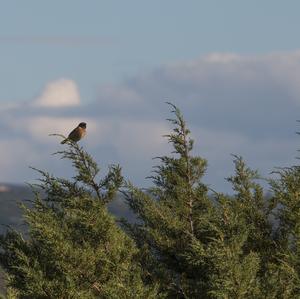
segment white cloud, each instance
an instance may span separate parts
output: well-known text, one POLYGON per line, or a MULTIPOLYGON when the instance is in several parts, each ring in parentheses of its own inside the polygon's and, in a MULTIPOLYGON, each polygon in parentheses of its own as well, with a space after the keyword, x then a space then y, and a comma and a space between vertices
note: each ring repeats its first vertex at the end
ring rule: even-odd
POLYGON ((295 162, 294 157, 297 153, 296 121, 299 117, 300 81, 300 51, 289 53, 276 53, 265 55, 248 56, 226 53, 213 53, 197 59, 160 67, 151 72, 140 74, 118 85, 108 85, 100 87, 98 99, 93 103, 79 106, 80 102, 78 89, 73 81, 64 79, 49 83, 39 98, 33 101, 34 105, 16 107, 1 111, 0 132, 12 139, 21 138, 19 141, 7 140, 3 147, 6 153, 0 160, 5 169, 19 169, 26 162, 38 166, 40 162, 45 169, 51 168, 54 162, 47 156, 56 146, 57 139, 48 137, 49 133, 60 133, 66 135, 81 121, 87 122, 87 136, 81 143, 103 166, 113 162, 120 162, 126 176, 140 184, 144 183, 144 177, 151 173, 151 165, 156 164, 151 158, 171 151, 167 142, 162 136, 170 131, 169 124, 164 119, 170 116, 168 107, 163 102, 167 100, 176 104, 182 111, 195 139, 195 152, 208 159, 209 171, 206 181, 216 186, 218 190, 226 188, 224 178, 232 173, 233 169, 230 153, 243 155, 250 166, 260 169, 264 173, 268 173, 275 166, 287 166, 295 162), (29 161, 14 159, 14 155, 19 155, 26 150, 31 152, 29 161), (37 109, 37 106, 50 107, 53 109, 37 109), (19 150, 9 150, 15 147, 19 150))
POLYGON ((135 159, 146 157, 150 159, 154 156, 161 154, 161 152, 165 147, 166 142, 163 136, 169 133, 169 128, 166 123, 161 121, 159 122, 143 120, 131 120, 125 119, 120 122, 119 132, 118 136, 114 136, 115 140, 113 141, 115 144, 120 154, 127 157, 131 156, 135 159))
POLYGON ((106 85, 101 87, 100 94, 98 101, 101 105, 108 105, 112 107, 126 108, 124 107, 128 106, 131 107, 135 105, 143 103, 143 98, 139 95, 137 91, 126 86, 121 86, 120 88, 116 88, 116 86, 112 85, 106 85))
POLYGON ((0 141, 0 158, 1 156, 0 165, 1 170, 0 177, 0 181, 5 182, 13 182, 18 181, 25 182, 28 177, 26 177, 30 172, 28 166, 40 162, 40 156, 37 149, 35 144, 33 144, 25 138, 13 138, 11 139, 5 139, 0 141))
POLYGON ((67 79, 58 79, 60 80, 53 81, 47 84, 41 95, 34 101, 34 105, 43 107, 47 107, 52 108, 61 107, 78 106, 80 103, 80 96, 78 88, 76 84, 73 80, 67 79))

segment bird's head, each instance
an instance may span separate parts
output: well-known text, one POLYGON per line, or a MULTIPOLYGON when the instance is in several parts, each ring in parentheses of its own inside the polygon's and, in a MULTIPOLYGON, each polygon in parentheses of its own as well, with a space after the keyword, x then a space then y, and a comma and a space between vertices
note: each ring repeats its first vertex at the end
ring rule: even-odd
POLYGON ((86 129, 86 123, 85 122, 81 122, 78 126, 84 129, 86 129))

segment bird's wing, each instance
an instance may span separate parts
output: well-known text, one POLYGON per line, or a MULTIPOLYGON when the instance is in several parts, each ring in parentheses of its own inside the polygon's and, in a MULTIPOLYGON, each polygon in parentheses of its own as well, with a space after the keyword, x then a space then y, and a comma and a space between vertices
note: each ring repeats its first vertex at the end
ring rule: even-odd
POLYGON ((80 140, 81 138, 81 131, 79 127, 77 127, 69 134, 68 139, 69 139, 76 142, 80 140))
POLYGON ((72 130, 68 136, 68 138, 72 139, 73 138, 77 135, 78 135, 78 127, 76 127, 76 128, 72 130))

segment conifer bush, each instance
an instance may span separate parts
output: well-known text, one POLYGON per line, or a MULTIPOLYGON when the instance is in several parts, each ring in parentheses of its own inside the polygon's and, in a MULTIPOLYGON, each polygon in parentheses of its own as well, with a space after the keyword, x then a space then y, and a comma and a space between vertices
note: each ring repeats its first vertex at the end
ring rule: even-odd
POLYGON ((89 298, 156 298, 154 289, 144 286, 141 277, 141 270, 139 265, 135 260, 137 249, 132 241, 117 225, 114 219, 107 211, 106 204, 113 199, 123 180, 120 167, 116 165, 111 166, 106 176, 101 179, 98 178, 99 168, 90 155, 75 143, 68 142, 68 149, 57 153, 64 159, 69 159, 77 172, 72 180, 55 177, 46 172, 38 170, 41 176, 40 182, 37 187, 35 199, 31 208, 23 206, 25 220, 29 229, 27 239, 15 230, 8 231, 6 235, 1 236, 0 243, 1 248, 0 261, 8 276, 8 285, 12 298, 89 298))
POLYGON ((70 180, 55 177, 46 172, 38 170, 41 177, 32 207, 23 206, 25 222, 28 226, 28 236, 23 236, 15 230, 10 230, 0 238, 0 263, 8 277, 8 298, 135 298, 248 299, 289 299, 300 298, 300 166, 295 166, 276 170, 277 178, 269 179, 267 190, 262 187, 259 174, 247 166, 240 156, 233 156, 234 174, 226 179, 232 185, 232 194, 224 194, 211 189, 203 181, 207 164, 206 160, 193 154, 194 143, 182 114, 176 106, 170 104, 173 116, 169 121, 174 129, 166 137, 173 149, 171 154, 155 158, 157 162, 150 177, 153 185, 146 189, 135 186, 128 180, 123 180, 120 167, 116 165, 111 166, 104 177, 99 178, 99 168, 90 155, 75 143, 68 142, 67 149, 56 154, 71 161, 75 170, 75 176, 70 180), (107 204, 114 199, 119 191, 138 219, 133 223, 123 219, 118 221, 107 211, 107 204))
POLYGON ((294 167, 280 171, 280 177, 276 180, 269 180, 272 197, 267 197, 258 181, 260 178, 257 172, 250 169, 241 157, 234 155, 235 174, 227 179, 232 185, 233 192, 231 196, 214 191, 209 193, 209 187, 203 183, 202 178, 206 170, 206 160, 192 154, 193 142, 189 136, 190 132, 178 108, 172 105, 174 118, 169 120, 173 126, 173 132, 166 136, 173 149, 171 155, 157 158, 160 163, 154 168, 153 187, 146 190, 136 187, 128 181, 124 193, 129 206, 137 215, 139 222, 132 225, 123 220, 123 227, 134 240, 140 249, 139 255, 144 271, 144 279, 158 283, 161 292, 165 292, 167 298, 218 298, 222 299, 263 298, 300 298, 300 257, 299 253, 300 211, 300 167, 294 167))

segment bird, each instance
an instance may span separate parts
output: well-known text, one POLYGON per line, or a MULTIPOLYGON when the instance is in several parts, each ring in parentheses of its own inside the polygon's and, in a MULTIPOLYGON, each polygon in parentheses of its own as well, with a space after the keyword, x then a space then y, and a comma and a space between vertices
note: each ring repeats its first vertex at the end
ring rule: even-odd
POLYGON ((71 131, 67 138, 62 141, 61 144, 65 144, 68 141, 77 142, 83 138, 86 134, 86 124, 85 122, 81 122, 76 128, 71 131))

